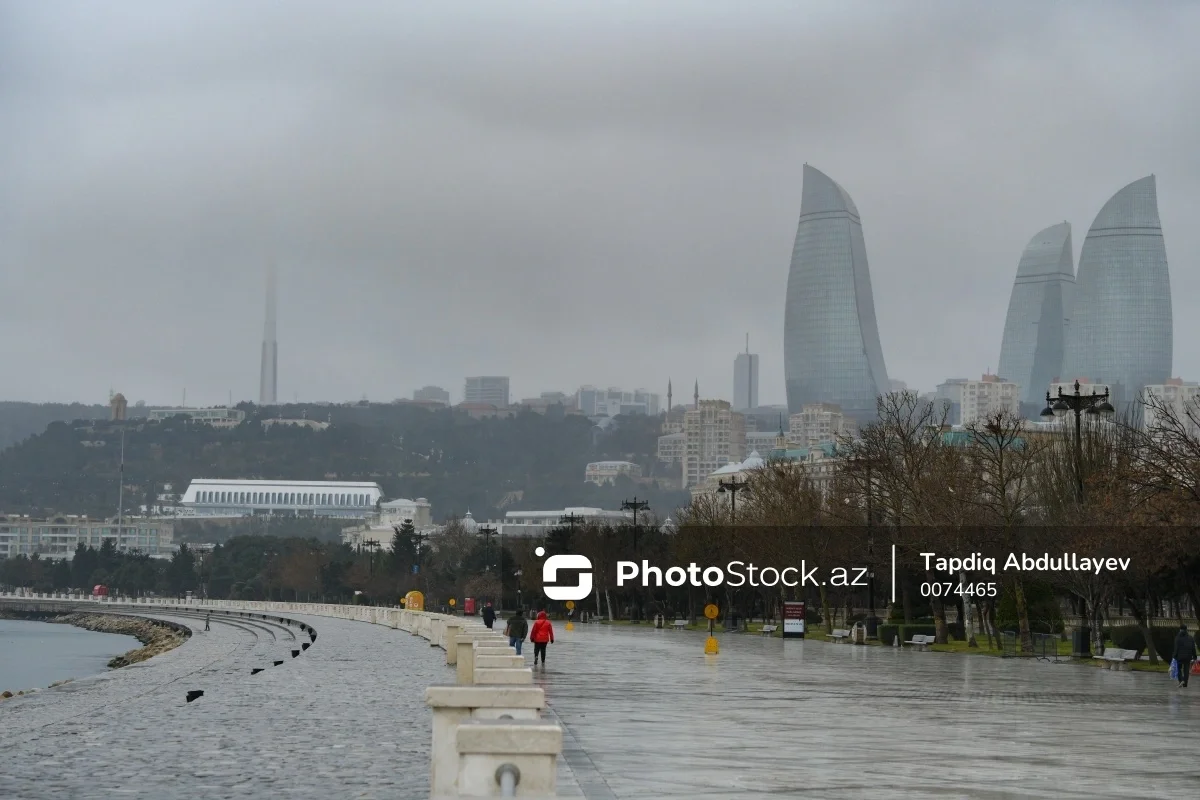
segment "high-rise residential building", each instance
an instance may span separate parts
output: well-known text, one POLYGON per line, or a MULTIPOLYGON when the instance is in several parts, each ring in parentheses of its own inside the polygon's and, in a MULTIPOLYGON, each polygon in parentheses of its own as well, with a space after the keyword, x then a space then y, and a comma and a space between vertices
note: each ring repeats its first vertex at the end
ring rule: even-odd
POLYGON ((732 410, 729 402, 721 400, 706 400, 696 403, 696 407, 684 413, 684 430, 685 448, 682 473, 682 489, 699 483, 718 468, 730 462, 740 462, 746 458, 744 415, 732 410))
POLYGON ((1085 376, 1112 389, 1112 404, 1120 411, 1136 411, 1136 397, 1144 386, 1165 384, 1172 370, 1172 307, 1168 266, 1158 210, 1155 177, 1151 175, 1125 186, 1106 203, 1093 222, 1082 247, 1076 281, 1076 296, 1067 338, 1062 380, 1085 376))
POLYGON ((277 353, 276 330, 276 270, 273 262, 267 269, 266 303, 264 327, 260 367, 260 381, 259 404, 265 406, 274 405, 277 401, 277 353))
POLYGON ((1070 322, 1075 286, 1071 229, 1069 223, 1063 222, 1039 231, 1027 244, 1020 259, 1005 322, 997 374, 1003 379, 1017 383, 1022 387, 1021 401, 1035 414, 1042 409, 1045 388, 1062 374, 1066 335, 1070 322))
POLYGON ((733 408, 737 410, 751 409, 758 406, 759 362, 759 355, 749 353, 748 336, 747 341, 746 351, 737 355, 734 364, 733 408))
POLYGON ((450 405, 450 395, 448 391, 440 387, 429 385, 413 391, 413 400, 419 402, 436 402, 448 406, 450 405))
POLYGON ((475 377, 467 377, 465 381, 464 402, 471 404, 489 404, 495 406, 499 409, 506 409, 509 405, 509 389, 510 379, 505 376, 477 376, 475 377))
POLYGON ((798 413, 790 415, 788 420, 787 443, 795 447, 810 448, 825 444, 836 442, 840 436, 850 433, 853 428, 851 421, 847 420, 840 407, 835 404, 817 403, 805 405, 798 413))
MULTIPOLYGON (((1191 435, 1196 436, 1199 432, 1192 420, 1200 421, 1200 384, 1193 382, 1186 382, 1178 378, 1170 378, 1163 384, 1148 385, 1143 388, 1143 394, 1146 401, 1156 400, 1171 410, 1176 418, 1191 435)), ((1163 423, 1159 413, 1151 403, 1144 407, 1143 424, 1149 430, 1163 423)))
POLYGON ((876 417, 878 396, 889 388, 876 319, 864 238, 857 208, 846 191, 823 173, 805 164, 800 217, 790 267, 786 298, 784 347, 785 375, 789 410, 797 413, 807 404, 824 402, 838 404, 847 416, 860 421, 876 417))
POLYGON ((1002 411, 1018 414, 1022 389, 1016 382, 1006 381, 995 375, 985 374, 979 381, 962 378, 949 379, 937 387, 937 409, 940 413, 940 403, 949 402, 950 407, 946 423, 953 425, 967 425, 1002 411))

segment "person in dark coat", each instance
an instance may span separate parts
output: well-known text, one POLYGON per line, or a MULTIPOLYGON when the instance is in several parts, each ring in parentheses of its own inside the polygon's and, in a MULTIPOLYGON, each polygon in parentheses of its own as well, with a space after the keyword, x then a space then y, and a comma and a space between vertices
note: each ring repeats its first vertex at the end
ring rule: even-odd
POLYGON ((509 637, 509 645, 514 648, 517 655, 521 655, 523 642, 527 635, 528 631, 528 620, 524 617, 522 609, 518 608, 509 619, 504 633, 509 637))
POLYGON ((482 620, 484 624, 488 629, 492 629, 496 617, 496 613, 491 602, 488 602, 481 612, 482 620))
POLYGON ((1178 664, 1179 687, 1187 687, 1192 663, 1197 657, 1196 643, 1193 637, 1189 635, 1186 626, 1182 625, 1175 639, 1173 657, 1178 664))

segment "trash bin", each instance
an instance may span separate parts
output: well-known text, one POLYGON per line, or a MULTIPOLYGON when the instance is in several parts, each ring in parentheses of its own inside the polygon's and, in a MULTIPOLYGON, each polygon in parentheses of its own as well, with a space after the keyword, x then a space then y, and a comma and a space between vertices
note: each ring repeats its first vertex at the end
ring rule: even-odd
POLYGON ((851 640, 853 644, 860 645, 865 645, 867 638, 867 627, 861 622, 857 622, 853 627, 851 633, 851 640))
POLYGON ((1072 657, 1079 658, 1091 658, 1090 647, 1090 627, 1084 626, 1080 626, 1073 629, 1072 636, 1072 657))

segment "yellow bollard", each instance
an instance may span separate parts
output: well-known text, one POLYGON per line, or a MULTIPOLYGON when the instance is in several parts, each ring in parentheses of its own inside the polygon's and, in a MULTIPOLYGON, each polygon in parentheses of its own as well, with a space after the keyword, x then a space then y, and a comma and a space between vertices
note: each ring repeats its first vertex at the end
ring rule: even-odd
POLYGON ((718 641, 715 637, 711 635, 707 637, 704 651, 706 655, 715 654, 719 654, 719 645, 718 641))
POLYGON ((568 631, 573 631, 574 627, 573 623, 569 620, 568 620, 564 628, 568 631))

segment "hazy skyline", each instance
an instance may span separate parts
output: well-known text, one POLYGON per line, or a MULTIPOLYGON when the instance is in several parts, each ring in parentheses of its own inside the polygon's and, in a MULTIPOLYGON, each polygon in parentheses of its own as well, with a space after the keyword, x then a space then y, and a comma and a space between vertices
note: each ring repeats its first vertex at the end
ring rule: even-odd
POLYGON ((750 10, 716 2, 439 4, 118 2, 18 2, 0 4, 0 399, 105 402, 110 388, 153 404, 214 404, 257 397, 267 263, 278 265, 278 399, 387 401, 433 383, 460 399, 465 375, 510 375, 514 399, 589 383, 664 391, 669 376, 686 403, 696 377, 704 397, 730 397, 734 356, 749 342, 761 357, 760 402, 785 403, 782 351, 785 292, 806 161, 835 179, 855 199, 864 229, 887 375, 919 389, 996 369, 1013 274, 1031 233, 1064 220, 1073 224, 1075 263, 1087 228, 1107 199, 1130 182, 1155 173, 1174 303, 1175 375, 1200 380, 1198 273, 1200 198, 1200 6, 1188 3, 755 3, 750 10))

